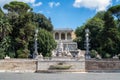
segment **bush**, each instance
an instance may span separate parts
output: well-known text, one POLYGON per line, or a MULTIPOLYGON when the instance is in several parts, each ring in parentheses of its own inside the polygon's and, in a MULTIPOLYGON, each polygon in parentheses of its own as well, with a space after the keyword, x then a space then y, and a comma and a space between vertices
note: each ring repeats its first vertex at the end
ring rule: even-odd
POLYGON ((69 65, 52 65, 51 64, 50 69, 54 69, 63 70, 70 69, 72 67, 69 65))
POLYGON ((111 55, 108 53, 106 53, 105 56, 105 58, 111 58, 111 55))
POLYGON ((21 50, 17 50, 18 58, 28 58, 29 54, 30 51, 27 49, 19 49, 21 50))
POLYGON ((62 63, 58 63, 57 65, 52 65, 48 68, 50 69, 54 69, 63 70, 70 69, 71 67, 71 65, 67 65, 62 63))
POLYGON ((2 48, 0 48, 0 59, 4 59, 5 55, 4 49, 2 48))
POLYGON ((12 51, 8 53, 8 55, 10 58, 14 58, 15 57, 15 53, 12 51))
POLYGON ((91 50, 90 52, 91 58, 96 58, 97 56, 97 51, 95 50, 91 50))

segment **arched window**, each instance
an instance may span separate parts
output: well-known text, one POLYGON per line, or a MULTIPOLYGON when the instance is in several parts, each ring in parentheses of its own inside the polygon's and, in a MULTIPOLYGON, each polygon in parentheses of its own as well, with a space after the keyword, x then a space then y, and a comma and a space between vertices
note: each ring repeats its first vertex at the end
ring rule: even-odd
POLYGON ((65 33, 61 33, 61 40, 65 40, 65 33))
POLYGON ((59 32, 55 33, 55 39, 58 40, 59 40, 59 33, 57 33, 59 32))
POLYGON ((71 33, 67 33, 67 40, 70 40, 71 38, 71 33))

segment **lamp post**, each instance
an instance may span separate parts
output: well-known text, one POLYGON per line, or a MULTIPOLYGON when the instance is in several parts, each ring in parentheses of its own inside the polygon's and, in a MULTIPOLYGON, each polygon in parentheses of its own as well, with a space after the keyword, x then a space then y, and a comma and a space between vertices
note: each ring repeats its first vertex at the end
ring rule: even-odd
POLYGON ((34 39, 35 37, 34 45, 34 49, 33 58, 37 58, 36 57, 38 54, 37 48, 38 50, 37 44, 38 46, 37 42, 37 38, 38 30, 37 28, 35 31, 35 35, 34 39))
POLYGON ((86 40, 85 38, 85 48, 86 50, 85 55, 85 59, 90 59, 91 58, 90 55, 89 47, 90 49, 89 44, 89 40, 90 42, 89 35, 89 29, 87 29, 89 28, 85 29, 85 34, 86 32, 85 36, 86 40))

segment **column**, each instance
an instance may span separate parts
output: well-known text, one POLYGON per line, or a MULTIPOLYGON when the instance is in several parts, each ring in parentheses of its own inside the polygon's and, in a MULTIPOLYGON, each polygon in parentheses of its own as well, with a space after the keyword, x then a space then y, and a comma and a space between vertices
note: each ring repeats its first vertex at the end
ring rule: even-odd
POLYGON ((55 31, 53 34, 54 40, 55 38, 55 31))
POLYGON ((65 34, 65 40, 67 40, 67 31, 65 34))
POLYGON ((61 40, 61 32, 59 32, 59 40, 61 40))

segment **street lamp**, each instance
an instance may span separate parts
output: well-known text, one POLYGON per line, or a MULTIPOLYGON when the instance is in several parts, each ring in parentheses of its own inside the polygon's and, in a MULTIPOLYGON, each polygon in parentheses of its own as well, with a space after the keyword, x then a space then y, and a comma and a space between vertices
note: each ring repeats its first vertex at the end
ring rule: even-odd
POLYGON ((35 34, 34 39, 35 37, 34 45, 34 49, 33 58, 37 58, 36 57, 38 54, 38 50, 37 52, 38 46, 37 48, 38 43, 37 45, 37 39, 38 29, 35 30, 35 34))
POLYGON ((86 32, 85 36, 86 40, 85 38, 85 48, 86 50, 85 55, 85 59, 90 59, 91 58, 90 55, 89 47, 90 49, 89 44, 89 40, 90 42, 89 35, 89 29, 87 29, 89 28, 85 29, 85 34, 86 32))

